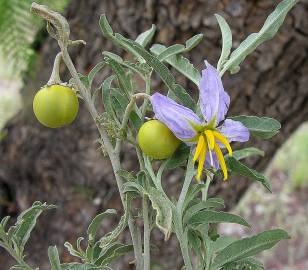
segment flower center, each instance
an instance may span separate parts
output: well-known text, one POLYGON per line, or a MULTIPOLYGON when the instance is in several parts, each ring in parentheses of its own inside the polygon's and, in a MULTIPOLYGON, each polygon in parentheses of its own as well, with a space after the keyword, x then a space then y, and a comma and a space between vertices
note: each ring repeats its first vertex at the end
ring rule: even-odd
POLYGON ((229 143, 227 138, 215 129, 207 129, 207 128, 203 131, 198 133, 197 138, 198 136, 198 141, 193 160, 194 164, 199 158, 197 174, 197 180, 200 181, 206 157, 208 151, 210 162, 211 167, 215 167, 214 165, 213 152, 215 153, 216 157, 224 176, 224 180, 227 180, 228 176, 226 165, 223 154, 220 148, 219 143, 226 147, 230 156, 232 156, 232 149, 229 143))

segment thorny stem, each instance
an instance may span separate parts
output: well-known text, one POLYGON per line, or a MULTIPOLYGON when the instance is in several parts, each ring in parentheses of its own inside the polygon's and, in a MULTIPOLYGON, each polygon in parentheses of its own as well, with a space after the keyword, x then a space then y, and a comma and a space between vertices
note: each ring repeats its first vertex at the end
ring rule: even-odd
MULTIPOLYGON (((121 168, 119 153, 114 152, 113 147, 105 130, 98 122, 98 113, 91 98, 91 93, 84 85, 79 78, 78 74, 72 61, 67 49, 68 45, 73 42, 69 42, 69 35, 70 31, 69 26, 65 18, 59 14, 51 10, 47 7, 33 3, 31 7, 31 11, 44 19, 56 29, 57 33, 53 37, 57 39, 62 53, 62 57, 78 89, 80 94, 84 100, 89 111, 96 124, 102 139, 104 145, 112 164, 122 203, 124 206, 123 184, 123 180, 117 173, 121 168)), ((134 224, 130 212, 129 214, 128 223, 132 238, 134 248, 136 263, 136 270, 142 270, 142 257, 140 243, 138 235, 138 227, 134 224)), ((80 44, 80 41, 76 42, 80 44)))

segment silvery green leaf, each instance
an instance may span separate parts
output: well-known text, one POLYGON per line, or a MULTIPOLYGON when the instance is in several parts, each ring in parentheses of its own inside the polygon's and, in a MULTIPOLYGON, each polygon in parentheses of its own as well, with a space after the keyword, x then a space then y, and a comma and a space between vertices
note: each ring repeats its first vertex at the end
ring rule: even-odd
POLYGON ((20 214, 15 225, 16 230, 15 228, 14 236, 16 243, 18 247, 21 251, 22 252, 26 243, 27 242, 34 227, 36 225, 37 219, 44 210, 52 209, 56 207, 57 206, 51 205, 47 205, 46 203, 42 204, 41 202, 34 202, 31 208, 30 208, 26 210, 20 214))
POLYGON ((127 97, 130 97, 131 93, 132 95, 134 91, 133 92, 131 81, 127 75, 126 75, 125 71, 121 65, 116 61, 112 59, 109 59, 107 63, 111 68, 117 77, 119 87, 123 93, 125 93, 127 97))
POLYGON ((171 92, 172 90, 182 104, 192 109, 196 106, 194 101, 184 88, 177 84, 175 79, 174 77, 167 67, 162 63, 153 55, 144 49, 142 46, 135 42, 131 40, 125 38, 118 34, 116 34, 116 37, 129 47, 140 54, 145 60, 149 66, 150 66, 154 69, 164 82, 171 92))
POLYGON ((271 39, 276 34, 283 22, 287 14, 295 4, 299 3, 299 0, 282 0, 277 6, 273 12, 269 15, 260 31, 257 33, 252 33, 240 44, 238 48, 231 53, 229 60, 225 63, 221 72, 220 71, 221 77, 225 71, 230 70, 231 73, 235 73, 239 71, 239 67, 246 57, 255 50, 258 46, 266 41, 271 39))
POLYGON ((233 151, 233 157, 238 160, 244 159, 251 156, 261 156, 263 157, 265 153, 261 150, 257 148, 253 147, 247 147, 249 148, 244 148, 239 150, 233 151))
POLYGON ((97 231, 103 220, 107 217, 118 214, 116 213, 118 212, 114 209, 108 209, 104 212, 99 214, 93 219, 88 227, 87 232, 88 236, 88 240, 89 242, 93 242, 95 239, 97 231))
MULTIPOLYGON (((199 84, 201 77, 200 72, 190 63, 188 59, 180 55, 172 55, 174 56, 170 56, 163 61, 167 63, 170 65, 190 80, 196 85, 199 86, 199 84)), ((166 48, 164 45, 158 44, 154 44, 150 49, 150 50, 154 55, 158 55, 163 52, 166 48)))
POLYGON ((105 56, 106 56, 111 59, 112 59, 120 64, 124 67, 129 69, 135 73, 139 74, 143 79, 143 77, 144 75, 149 74, 152 70, 146 63, 142 63, 136 62, 138 63, 133 63, 128 61, 124 61, 121 57, 113 53, 106 51, 105 50, 102 54, 105 56))
POLYGON ((239 116, 231 117, 230 119, 237 121, 239 121, 245 126, 249 129, 251 135, 252 135, 258 138, 265 139, 269 139, 271 138, 278 133, 281 128, 281 126, 280 122, 275 119, 267 117, 248 116, 243 115, 239 116))
POLYGON ((110 270, 110 268, 99 266, 98 266, 91 264, 87 263, 83 264, 79 263, 65 263, 61 264, 61 269, 64 270, 110 270))
POLYGON ((142 33, 137 37, 135 41, 141 45, 141 46, 146 47, 152 40, 155 34, 156 30, 156 26, 153 24, 152 23, 152 27, 148 30, 142 33))
POLYGON ((228 246, 235 241, 237 239, 231 236, 220 236, 216 241, 212 241, 211 248, 212 246, 212 251, 213 253, 217 253, 224 249, 224 248, 228 246))
POLYGON ((253 180, 260 182, 267 190, 271 192, 271 186, 267 178, 262 174, 248 167, 233 157, 228 156, 226 160, 227 169, 234 173, 239 174, 243 176, 247 177, 253 180))
MULTIPOLYGON (((172 56, 182 53, 188 52, 198 45, 201 41, 203 37, 203 34, 198 34, 186 41, 185 46, 180 44, 171 45, 170 47, 166 48, 158 55, 158 59, 161 61, 162 61, 172 56)), ((159 44, 156 44, 153 46, 157 45, 159 44)))
POLYGON ((252 258, 245 258, 245 259, 227 264, 224 266, 224 270, 241 270, 245 269, 254 270, 265 270, 265 269, 264 265, 260 262, 252 258))
POLYGON ((6 216, 1 220, 0 227, 0 228, 4 229, 2 230, 5 231, 6 226, 10 218, 10 216, 6 216))
POLYGON ((207 209, 223 208, 224 207, 224 203, 223 199, 219 198, 210 198, 206 201, 202 201, 193 205, 186 210, 183 219, 183 224, 187 224, 191 217, 202 210, 207 209))
POLYGON ((99 24, 103 34, 106 38, 110 40, 117 46, 131 53, 140 63, 144 63, 145 62, 141 55, 132 48, 126 44, 122 42, 119 38, 115 36, 113 31, 109 23, 105 14, 102 14, 99 21, 99 24))
POLYGON ((165 240, 168 240, 170 236, 171 232, 172 220, 172 214, 173 214, 171 205, 170 205, 168 200, 164 197, 162 193, 156 189, 151 187, 148 188, 147 194, 152 204, 153 209, 156 210, 156 215, 155 222, 158 228, 163 232, 165 236, 165 240))
POLYGON ((229 263, 253 256, 263 251, 271 248, 275 245, 281 240, 290 238, 288 234, 284 230, 278 229, 266 231, 254 236, 235 241, 220 251, 214 260, 211 269, 216 270, 220 269, 225 265, 229 263))
POLYGON ((196 184, 190 185, 185 198, 183 206, 183 210, 184 210, 188 207, 189 203, 193 200, 202 189, 205 188, 205 184, 197 183, 199 184, 196 184))
POLYGON ((68 242, 66 242, 65 241, 64 246, 72 256, 77 257, 82 259, 83 258, 82 254, 73 247, 73 245, 68 242))
POLYGON ((56 247, 57 246, 52 246, 48 248, 48 255, 51 266, 51 270, 62 270, 59 257, 58 251, 56 247))
POLYGON ((225 212, 221 212, 210 210, 203 210, 199 212, 198 212, 192 216, 189 220, 189 224, 194 225, 202 224, 219 223, 234 223, 249 227, 251 226, 241 217, 237 215, 232 214, 225 212))
POLYGON ((127 181, 134 181, 136 178, 134 174, 130 171, 129 171, 122 169, 116 172, 120 177, 121 177, 127 181))
POLYGON ((91 88, 92 83, 94 79, 94 78, 99 71, 105 66, 105 62, 100 62, 96 64, 90 72, 89 71, 88 78, 89 85, 91 88))
POLYGON ((101 88, 102 88, 102 100, 104 107, 105 111, 111 119, 115 120, 119 124, 115 111, 114 111, 111 97, 111 93, 112 89, 111 85, 113 81, 116 77, 115 75, 110 75, 112 76, 107 77, 104 81, 101 88))
POLYGON ((220 71, 222 67, 227 60, 230 54, 232 46, 232 33, 230 28, 228 24, 223 17, 218 14, 215 14, 215 16, 218 22, 222 35, 222 46, 221 55, 218 62, 217 66, 217 70, 220 71))
POLYGON ((114 230, 104 236, 98 241, 99 243, 99 247, 103 249, 104 249, 112 243, 117 241, 118 238, 121 233, 123 232, 127 225, 128 221, 129 210, 129 206, 131 202, 131 199, 127 194, 125 198, 124 212, 118 224, 114 230))
POLYGON ((122 245, 112 250, 108 257, 104 258, 104 260, 101 260, 100 265, 106 265, 110 264, 113 260, 121 256, 125 255, 125 254, 134 250, 133 245, 122 245))
POLYGON ((158 55, 157 58, 161 61, 162 61, 171 56, 174 55, 178 54, 184 51, 185 50, 185 46, 180 44, 174 44, 167 48, 158 55))
POLYGON ((185 48, 183 52, 187 52, 191 50, 197 46, 202 40, 203 38, 203 34, 196 34, 196 35, 192 37, 185 42, 185 48))

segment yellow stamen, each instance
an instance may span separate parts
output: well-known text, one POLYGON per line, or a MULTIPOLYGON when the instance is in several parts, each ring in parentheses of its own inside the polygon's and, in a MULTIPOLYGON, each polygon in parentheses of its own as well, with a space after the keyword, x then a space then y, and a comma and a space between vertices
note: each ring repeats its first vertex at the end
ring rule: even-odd
POLYGON ((228 176, 228 174, 225 162, 224 157, 218 145, 216 144, 218 143, 215 143, 214 148, 214 150, 216 154, 218 161, 223 172, 224 177, 223 179, 224 181, 227 180, 228 176))
POLYGON ((203 135, 199 136, 198 142, 195 152, 193 159, 193 162, 195 162, 198 158, 205 144, 205 140, 203 136, 201 136, 203 135))
MULTIPOLYGON (((199 181, 200 181, 204 165, 206 154, 206 146, 204 143, 203 146, 201 150, 200 155, 198 166, 197 175, 196 179, 199 181)), ((203 137, 202 135, 199 137, 203 137)))
POLYGON ((211 150, 215 149, 214 148, 214 145, 215 141, 213 131, 209 130, 205 130, 204 132, 208 140, 209 144, 210 151, 211 150))
POLYGON ((231 147, 226 137, 220 133, 216 131, 213 131, 213 133, 214 137, 222 143, 227 149, 230 156, 232 156, 233 152, 231 147))

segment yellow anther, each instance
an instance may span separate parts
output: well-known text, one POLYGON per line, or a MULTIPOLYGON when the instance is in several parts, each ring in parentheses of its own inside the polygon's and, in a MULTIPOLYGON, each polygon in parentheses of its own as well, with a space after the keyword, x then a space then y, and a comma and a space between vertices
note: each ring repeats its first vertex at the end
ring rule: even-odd
POLYGON ((198 166, 197 175, 196 179, 199 181, 200 181, 204 165, 206 154, 206 146, 204 143, 203 146, 201 150, 200 155, 198 166))
POLYGON ((224 158, 224 157, 218 145, 215 142, 214 149, 214 150, 216 154, 218 161, 223 172, 223 180, 227 180, 228 176, 228 174, 225 161, 224 158))
POLYGON ((220 133, 216 131, 213 131, 214 137, 224 145, 227 149, 230 156, 232 156, 233 152, 231 147, 226 137, 220 133))
POLYGON ((214 136, 213 131, 209 130, 205 130, 204 132, 208 140, 209 144, 210 150, 213 150, 214 148, 215 139, 214 136))
POLYGON ((195 152, 193 159, 193 162, 195 162, 198 158, 200 154, 202 149, 205 145, 205 141, 204 136, 200 135, 202 136, 199 136, 198 142, 195 152))

